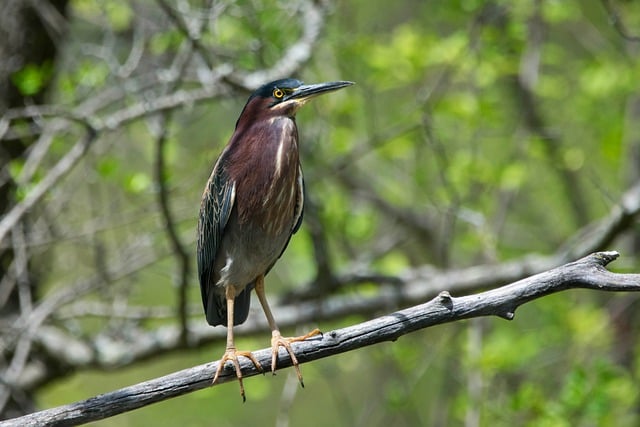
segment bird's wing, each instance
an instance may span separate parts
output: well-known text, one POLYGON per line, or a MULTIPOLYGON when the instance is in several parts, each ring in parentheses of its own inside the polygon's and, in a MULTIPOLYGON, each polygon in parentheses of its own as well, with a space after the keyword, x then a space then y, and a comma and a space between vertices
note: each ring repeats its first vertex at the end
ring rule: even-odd
POLYGON ((208 288, 211 284, 211 276, 213 272, 214 260, 221 243, 223 232, 233 207, 235 199, 235 183, 229 178, 221 156, 215 166, 209 179, 202 198, 198 224, 197 255, 198 270, 203 300, 206 306, 208 288))

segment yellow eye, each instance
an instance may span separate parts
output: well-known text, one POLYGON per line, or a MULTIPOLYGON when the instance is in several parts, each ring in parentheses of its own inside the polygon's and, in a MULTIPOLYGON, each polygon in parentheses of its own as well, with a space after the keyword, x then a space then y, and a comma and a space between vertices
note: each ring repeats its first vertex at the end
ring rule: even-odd
POLYGON ((273 91, 273 96, 278 99, 279 99, 283 98, 285 94, 284 91, 278 88, 275 88, 273 91))

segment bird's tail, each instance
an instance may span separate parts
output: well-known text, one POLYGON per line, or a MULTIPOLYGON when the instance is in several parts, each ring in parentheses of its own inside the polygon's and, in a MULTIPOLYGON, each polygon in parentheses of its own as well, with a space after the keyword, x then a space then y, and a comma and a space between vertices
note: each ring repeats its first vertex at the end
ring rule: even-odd
MULTIPOLYGON (((227 304, 223 294, 221 295, 214 292, 210 292, 207 305, 205 308, 206 318, 208 323, 213 326, 222 325, 227 327, 227 304)), ((245 322, 249 313, 251 298, 250 299, 251 291, 255 286, 255 282, 250 283, 252 284, 247 285, 241 293, 234 299, 234 326, 245 322)))

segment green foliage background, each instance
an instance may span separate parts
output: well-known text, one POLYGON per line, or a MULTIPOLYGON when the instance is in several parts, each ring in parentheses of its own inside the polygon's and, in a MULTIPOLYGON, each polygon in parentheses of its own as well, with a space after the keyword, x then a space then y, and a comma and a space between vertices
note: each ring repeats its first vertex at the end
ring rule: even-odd
MULTIPOLYGON (((361 262, 380 273, 395 274, 424 263, 450 268, 513 259, 529 253, 553 253, 581 227, 605 215, 638 174, 636 151, 640 142, 639 43, 623 39, 599 1, 400 1, 340 0, 333 3, 319 44, 299 77, 307 82, 343 79, 357 81, 356 86, 313 102, 298 114, 307 191, 318 208, 337 271, 361 262), (437 235, 429 241, 380 208, 381 203, 435 223, 437 235), (536 54, 540 61, 528 83, 542 123, 536 130, 527 124, 528 111, 518 82, 536 54), (541 43, 535 44, 534 20, 539 19, 541 43)), ((519 309, 513 322, 491 319, 455 323, 414 333, 397 341, 302 366, 306 387, 288 401, 290 371, 245 380, 249 401, 243 405, 234 385, 215 387, 96 423, 101 426, 293 425, 450 425, 535 426, 635 426, 639 421, 640 349, 633 333, 620 336, 615 314, 623 310, 633 322, 623 327, 638 331, 637 297, 574 291, 544 298, 519 309)), ((70 229, 85 224, 87 218, 110 219, 98 237, 105 249, 105 263, 116 257, 119 248, 142 239, 159 254, 170 253, 154 207, 153 140, 145 123, 136 123, 103 139, 91 154, 87 165, 76 170, 59 193, 74 191, 62 212, 70 229)), ((246 97, 242 95, 177 111, 171 123, 167 154, 172 201, 183 237, 193 245, 199 196, 215 159, 229 137, 246 97)), ((128 47, 122 44, 136 19, 136 4, 124 0, 72 1, 72 29, 60 69, 54 71, 54 103, 71 104, 105 88, 122 83, 99 56, 83 52, 84 43, 109 43, 126 58, 128 47)), ((221 46, 216 55, 233 55, 237 65, 253 70, 269 66, 301 31, 294 13, 304 2, 230 1, 214 28, 201 39, 205 46, 221 46)), ((67 403, 218 358, 224 350, 223 344, 172 354, 108 372, 88 371, 48 386, 37 395, 42 408, 67 403)), ((130 304, 174 305, 173 263, 167 255, 152 267, 123 281, 98 299, 126 289, 130 304)), ((315 271, 311 238, 305 224, 267 281, 271 297, 312 280, 315 271)), ((47 254, 47 287, 52 289, 92 266, 94 255, 81 238, 58 242, 47 254)), ((184 36, 175 29, 154 34, 148 47, 159 62, 179 48, 184 36)), ((53 74, 49 65, 43 69, 27 68, 15 75, 16 84, 28 95, 53 74)), ((640 3, 623 1, 615 3, 629 31, 640 35, 640 3)), ((632 242, 618 242, 625 256, 617 267, 638 270, 632 242)), ((365 320, 358 315, 318 325, 324 331, 365 320)), ((239 347, 254 349, 268 346, 268 336, 241 339, 239 347)), ((76 325, 80 334, 89 334, 101 325, 90 317, 76 325)), ((194 277, 189 299, 198 306, 199 292, 194 277)), ((377 292, 373 284, 344 292, 377 292)), ((153 320, 145 323, 148 328, 171 320, 153 320)), ((68 147, 62 138, 51 149, 68 147)), ((17 174, 22 166, 17 162, 11 169, 17 174)))

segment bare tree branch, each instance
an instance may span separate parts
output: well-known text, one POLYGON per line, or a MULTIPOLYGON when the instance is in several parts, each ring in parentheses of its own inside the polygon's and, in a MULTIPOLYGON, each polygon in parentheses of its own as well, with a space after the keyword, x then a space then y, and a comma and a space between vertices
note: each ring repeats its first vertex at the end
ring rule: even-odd
MULTIPOLYGON (((443 289, 453 289, 458 292, 471 292, 517 280, 530 274, 535 274, 581 257, 593 252, 605 250, 617 238, 634 224, 640 212, 640 182, 638 182, 622 194, 618 203, 612 207, 609 213, 601 219, 590 224, 579 230, 562 245, 556 253, 548 256, 528 255, 522 258, 500 263, 473 266, 465 268, 442 270, 429 266, 425 266, 405 271, 403 275, 393 276, 376 274, 363 267, 356 267, 352 271, 333 276, 330 288, 335 291, 347 286, 362 283, 376 283, 382 285, 392 285, 398 289, 405 289, 417 280, 426 284, 431 296, 443 289)), ((282 303, 300 302, 318 297, 314 282, 304 287, 290 292, 282 299, 282 303)), ((415 301, 396 301, 400 303, 415 303, 415 301)))
MULTIPOLYGON (((187 24, 184 19, 175 8, 164 0, 155 0, 158 4, 171 20, 178 30, 185 35, 196 52, 197 51, 209 68, 213 68, 211 59, 209 58, 210 50, 201 43, 200 39, 202 30, 204 27, 205 21, 204 19, 199 22, 197 31, 193 31, 187 24)), ((210 10, 213 2, 212 0, 208 0, 208 3, 205 7, 206 10, 210 10)))
POLYGON ((560 249, 559 253, 564 253, 563 259, 574 259, 595 251, 603 250, 624 232, 629 230, 631 226, 635 223, 640 212, 640 180, 633 185, 633 186, 623 193, 618 203, 612 207, 608 215, 601 219, 584 227, 572 236, 564 246, 560 249))
MULTIPOLYGON (((369 315, 398 306, 414 304, 432 297, 445 289, 459 294, 472 292, 513 281, 557 266, 570 259, 585 256, 589 251, 601 250, 630 225, 640 210, 640 182, 624 194, 620 201, 605 218, 580 232, 555 254, 550 256, 538 256, 530 255, 519 259, 497 264, 481 265, 452 270, 440 270, 427 266, 410 269, 398 276, 386 276, 366 271, 347 272, 334 278, 339 287, 350 286, 360 283, 376 283, 382 285, 379 294, 371 297, 335 296, 303 303, 298 300, 277 305, 274 309, 282 327, 291 327, 301 323, 332 319, 351 314, 362 314, 369 315)), ((83 344, 89 349, 93 349, 93 364, 109 366, 129 360, 142 360, 155 354, 181 348, 177 326, 169 325, 154 331, 139 331, 136 342, 122 343, 100 337, 100 343, 95 342, 83 344), (103 357, 102 349, 109 353, 111 357, 103 357), (121 352, 114 352, 113 348, 122 348, 121 352)), ((190 326, 190 344, 210 342, 224 338, 224 329, 210 328, 199 322, 190 326)), ((269 330, 261 316, 250 316, 247 322, 237 330, 240 335, 253 335, 269 330)), ((46 348, 56 341, 45 339, 44 331, 39 343, 46 348)), ((73 366, 73 360, 64 360, 66 364, 73 366)), ((52 347, 51 353, 62 355, 52 347)), ((27 386, 22 379, 22 386, 27 386)))
MULTIPOLYGON (((69 151, 27 195, 23 201, 15 205, 0 221, 0 242, 4 240, 8 232, 24 215, 29 210, 83 158, 89 146, 102 132, 115 130, 135 120, 205 100, 210 100, 223 93, 221 81, 246 90, 251 90, 268 80, 292 74, 309 59, 324 23, 327 6, 323 1, 309 1, 306 6, 300 10, 303 32, 299 39, 288 48, 271 68, 248 73, 236 70, 228 63, 211 70, 211 84, 189 91, 181 90, 149 100, 147 99, 119 109, 103 118, 87 115, 85 109, 69 110, 53 106, 40 106, 8 111, 6 116, 0 118, 0 140, 5 135, 10 125, 11 120, 28 117, 39 117, 49 115, 66 118, 74 122, 80 122, 89 132, 69 151)), ((123 100, 131 94, 122 93, 117 99, 123 100)), ((100 94, 91 98, 100 98, 100 94)))
MULTIPOLYGON (((376 273, 367 266, 356 267, 333 277, 338 289, 348 286, 355 287, 363 283, 380 285, 377 295, 366 296, 351 292, 346 295, 325 296, 321 299, 285 301, 273 307, 281 327, 288 328, 329 319, 333 320, 355 314, 370 316, 399 307, 417 304, 430 298, 445 290, 460 295, 508 283, 550 269, 594 251, 602 250, 632 225, 640 210, 640 182, 624 194, 619 202, 606 217, 581 231, 553 255, 531 255, 508 261, 448 270, 443 270, 427 265, 409 269, 400 274, 391 276, 376 273)), ((30 334, 42 349, 56 358, 58 363, 71 369, 81 369, 85 367, 108 368, 118 365, 135 363, 158 355, 224 339, 225 329, 208 327, 200 318, 189 323, 188 343, 181 341, 181 328, 175 324, 162 326, 152 330, 133 327, 126 338, 101 334, 88 340, 81 340, 57 327, 44 327, 43 322, 63 308, 81 295, 95 289, 104 282, 94 277, 51 295, 35 308, 32 314, 18 319, 9 335, 16 339, 22 334, 30 334), (71 352, 61 351, 69 347, 71 342, 77 351, 71 352), (38 331, 27 330, 27 325, 40 327, 38 331)), ((52 372, 39 365, 34 364, 26 367, 24 374, 9 386, 27 390, 55 378, 60 372, 52 372)), ((255 312, 236 332, 244 336, 260 334, 269 330, 262 316, 255 312)), ((155 261, 142 258, 138 264, 124 263, 109 272, 110 280, 117 280, 155 261)), ((132 313, 113 310, 110 315, 118 317, 141 316, 135 306, 132 313)), ((190 307, 189 315, 200 314, 200 308, 190 307)), ((105 315, 105 307, 93 309, 97 315, 105 315)), ((298 297, 311 297, 303 292, 298 297)))
POLYGON ((34 187, 21 202, 17 204, 4 216, 0 222, 0 241, 2 241, 23 216, 28 211, 62 178, 71 170, 84 155, 88 149, 91 143, 96 139, 96 132, 89 131, 69 151, 49 172, 44 179, 37 183, 34 187))
MULTIPOLYGON (((605 267, 620 255, 616 252, 601 252, 592 254, 579 260, 505 286, 474 295, 453 298, 447 291, 441 292, 437 297, 428 302, 352 326, 327 332, 321 337, 294 344, 297 357, 300 364, 339 354, 386 341, 394 341, 408 333, 435 325, 484 316, 497 316, 511 321, 518 307, 528 302, 556 292, 576 288, 616 292, 640 292, 640 274, 617 274, 608 271, 605 267)), ((76 425, 105 418, 211 386, 211 379, 217 367, 217 362, 211 362, 75 403, 39 412, 0 423, 0 426, 76 425)), ((255 356, 261 364, 268 367, 271 356, 271 348, 254 351, 255 356)), ((255 376, 259 373, 251 362, 242 360, 243 377, 255 376)), ((226 369, 216 385, 228 382, 235 382, 235 373, 226 369)), ((290 359, 283 350, 279 356, 279 369, 291 366, 290 359)))
POLYGON ((589 205, 586 201, 584 190, 577 172, 565 166, 562 157, 562 147, 566 145, 560 136, 550 130, 540 106, 540 101, 534 90, 538 79, 539 56, 545 33, 545 23, 542 11, 542 1, 536 1, 533 14, 529 20, 529 34, 527 48, 522 56, 518 75, 513 77, 513 87, 516 97, 519 101, 519 107, 522 111, 524 124, 532 134, 537 136, 544 145, 549 160, 565 189, 565 193, 576 225, 581 227, 589 222, 589 205))
POLYGON ((640 42, 640 36, 631 34, 622 20, 620 15, 617 9, 614 5, 614 0, 601 0, 604 7, 609 16, 610 22, 614 27, 621 37, 628 41, 633 42, 640 42))
POLYGON ((227 76, 225 80, 229 83, 245 88, 254 89, 265 82, 293 74, 300 68, 300 66, 309 60, 313 51, 312 47, 314 46, 324 25, 324 18, 328 8, 328 2, 324 0, 305 1, 298 12, 302 14, 302 29, 303 33, 298 41, 290 46, 283 54, 279 60, 270 68, 256 71, 251 73, 246 73, 239 70, 227 76))

